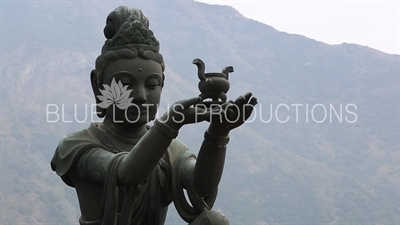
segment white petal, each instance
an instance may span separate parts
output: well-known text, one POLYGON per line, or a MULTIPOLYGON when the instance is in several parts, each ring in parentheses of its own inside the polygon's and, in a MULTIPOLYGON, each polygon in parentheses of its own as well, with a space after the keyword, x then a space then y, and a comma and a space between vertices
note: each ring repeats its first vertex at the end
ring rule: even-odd
POLYGON ((109 85, 105 84, 103 84, 104 89, 110 92, 111 94, 111 89, 109 85))
POLYGON ((111 85, 111 91, 113 96, 113 100, 117 101, 119 98, 121 93, 120 92, 119 86, 118 85, 115 80, 115 78, 113 78, 111 85))
POLYGON ((113 100, 113 97, 111 92, 107 90, 100 90, 101 94, 105 97, 110 100, 113 100))
POLYGON ((108 101, 104 101, 98 104, 99 107, 106 109, 107 108, 112 104, 114 103, 110 100, 106 100, 108 101))
POLYGON ((103 102, 107 100, 107 98, 105 96, 101 95, 97 95, 96 97, 101 101, 103 102))
POLYGON ((127 109, 130 105, 134 105, 131 103, 117 103, 117 107, 120 109, 127 109))

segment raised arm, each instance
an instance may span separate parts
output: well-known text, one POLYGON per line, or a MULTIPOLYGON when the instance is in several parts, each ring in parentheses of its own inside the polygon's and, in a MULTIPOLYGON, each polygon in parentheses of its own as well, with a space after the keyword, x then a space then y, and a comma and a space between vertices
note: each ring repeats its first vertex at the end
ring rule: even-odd
POLYGON ((224 109, 227 113, 221 115, 223 116, 217 119, 213 118, 208 129, 205 133, 203 142, 200 149, 194 170, 194 174, 192 178, 194 188, 200 195, 205 197, 215 192, 221 179, 222 174, 225 161, 226 149, 229 139, 228 135, 231 130, 242 125, 250 116, 254 107, 257 103, 257 99, 253 97, 251 93, 248 93, 243 96, 241 96, 234 102, 230 102, 224 109))

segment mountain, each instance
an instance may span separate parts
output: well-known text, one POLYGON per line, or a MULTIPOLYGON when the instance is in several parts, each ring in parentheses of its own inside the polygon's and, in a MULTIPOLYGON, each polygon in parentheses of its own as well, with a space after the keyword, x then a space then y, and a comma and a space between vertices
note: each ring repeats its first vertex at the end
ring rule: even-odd
MULTIPOLYGON (((259 99, 251 122, 232 132, 223 177, 214 209, 224 212, 232 224, 399 224, 399 55, 391 55, 363 46, 348 43, 330 45, 302 36, 277 31, 272 27, 244 17, 231 7, 205 4, 192 1, 121 1, 117 3, 109 1, 14 1, 6 1, 1 3, 1 105, 0 109, 1 179, 1 224, 77 224, 79 209, 74 189, 67 187, 51 169, 49 163, 59 140, 70 132, 86 128, 92 119, 91 111, 94 100, 90 85, 89 74, 105 40, 103 30, 108 13, 120 5, 141 8, 150 20, 150 26, 161 43, 161 51, 166 63, 166 81, 162 96, 161 113, 173 102, 199 95, 197 69, 192 63, 193 58, 201 58, 205 63, 207 72, 219 71, 230 64, 236 71, 230 75, 231 88, 227 96, 231 99, 250 91, 259 99)), ((206 123, 184 127, 179 136, 195 153, 199 148, 206 123)), ((183 224, 171 206, 167 224, 183 224)))

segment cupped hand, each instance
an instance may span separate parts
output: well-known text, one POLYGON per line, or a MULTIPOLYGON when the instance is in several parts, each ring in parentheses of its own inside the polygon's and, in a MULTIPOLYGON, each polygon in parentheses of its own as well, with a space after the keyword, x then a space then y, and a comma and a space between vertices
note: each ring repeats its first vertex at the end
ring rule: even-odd
POLYGON ((159 120, 163 122, 175 130, 179 130, 183 125, 201 122, 207 120, 210 116, 210 112, 208 112, 202 107, 195 106, 203 101, 201 97, 195 97, 193 98, 179 101, 173 104, 169 109, 159 120))
POLYGON ((254 106, 258 103, 256 97, 252 97, 252 93, 250 91, 244 95, 240 96, 234 101, 229 101, 221 105, 220 112, 216 114, 214 113, 212 114, 210 122, 209 132, 215 135, 220 136, 227 136, 230 131, 244 124, 246 120, 250 117, 254 109, 254 106))

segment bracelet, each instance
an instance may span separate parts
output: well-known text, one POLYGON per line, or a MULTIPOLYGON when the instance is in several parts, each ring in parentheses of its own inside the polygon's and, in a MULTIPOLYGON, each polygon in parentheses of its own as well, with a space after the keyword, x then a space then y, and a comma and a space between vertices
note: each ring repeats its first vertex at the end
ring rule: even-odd
POLYGON ((222 137, 216 136, 212 134, 207 130, 204 134, 205 141, 206 141, 211 145, 221 147, 225 147, 229 142, 230 138, 228 137, 222 137))
POLYGON ((169 138, 174 139, 177 137, 179 132, 177 131, 176 131, 164 123, 159 122, 157 119, 156 119, 154 123, 154 127, 159 131, 165 135, 165 136, 169 138))

